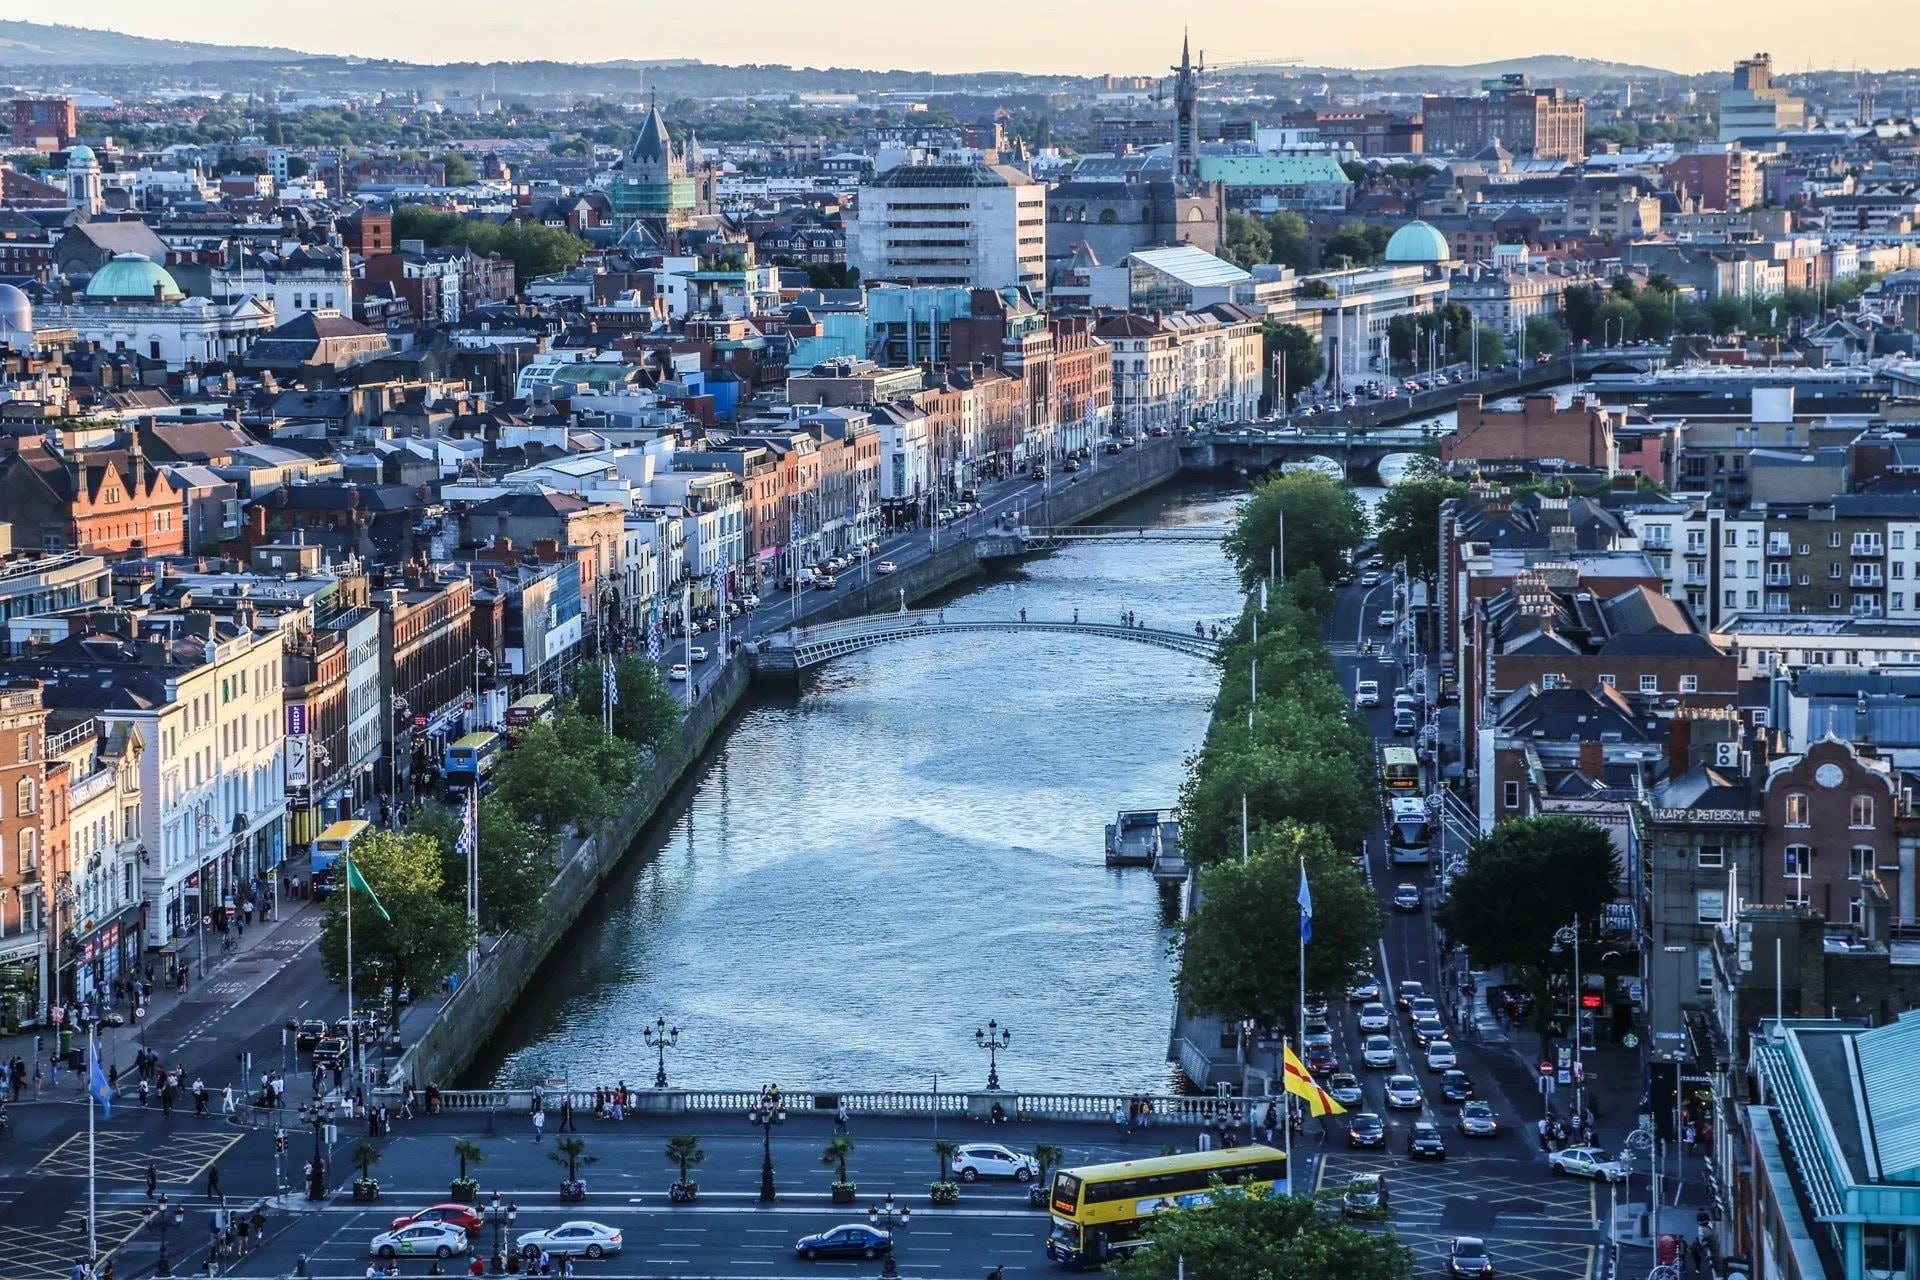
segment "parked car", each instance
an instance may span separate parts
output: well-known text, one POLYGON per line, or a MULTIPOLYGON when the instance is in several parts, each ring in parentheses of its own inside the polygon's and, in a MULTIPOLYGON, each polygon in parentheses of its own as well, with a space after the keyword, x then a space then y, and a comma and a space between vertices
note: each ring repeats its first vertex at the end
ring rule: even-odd
POLYGON ((1385 1139, 1385 1123, 1377 1113, 1363 1111, 1353 1114, 1348 1127, 1348 1141, 1350 1146, 1383 1148, 1385 1139))
POLYGON ((992 1143, 971 1143, 960 1146, 953 1158, 953 1169, 962 1181, 971 1182, 979 1178, 1009 1178, 1024 1184, 1039 1174, 1039 1166, 1034 1157, 1017 1152, 1003 1145, 992 1143))
POLYGON ((581 1255, 593 1259, 619 1254, 622 1249, 622 1235, 618 1228, 588 1220, 572 1220, 552 1228, 529 1231, 517 1237, 516 1244, 522 1256, 537 1258, 541 1252, 581 1255))
POLYGON ((430 1257, 445 1259, 468 1252, 468 1235, 459 1227, 440 1220, 414 1224, 374 1235, 370 1245, 370 1253, 381 1258, 412 1257, 430 1257))
POLYGON ((1446 1152, 1443 1138, 1437 1126, 1431 1121, 1415 1121, 1409 1134, 1408 1153, 1411 1158, 1445 1159, 1446 1152))
POLYGON ((892 1233, 862 1224, 845 1224, 820 1233, 801 1237, 795 1245, 796 1255, 809 1260, 830 1257, 857 1257, 870 1259, 891 1254, 893 1246, 892 1233))

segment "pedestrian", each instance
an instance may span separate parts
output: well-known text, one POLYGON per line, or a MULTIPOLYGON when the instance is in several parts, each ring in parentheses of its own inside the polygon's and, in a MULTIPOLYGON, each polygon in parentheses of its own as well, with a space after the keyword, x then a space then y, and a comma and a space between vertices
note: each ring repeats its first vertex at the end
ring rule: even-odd
POLYGON ((203 1079, 197 1078, 193 1084, 192 1089, 195 1105, 195 1116, 206 1115, 209 1098, 209 1094, 203 1079))
POLYGON ((573 1108, 570 1097, 564 1097, 559 1112, 559 1123, 558 1132, 577 1132, 573 1124, 573 1108))
POLYGON ((157 1186, 157 1166, 151 1159, 146 1170, 146 1187, 147 1197, 150 1201, 155 1197, 157 1186))
POLYGON ((115 1274, 113 1261, 110 1258, 102 1264, 102 1267, 98 1274, 100 1280, 115 1280, 115 1274))
POLYGON ((1125 1135, 1129 1129, 1129 1114, 1127 1108, 1116 1103, 1112 1114, 1116 1129, 1120 1134, 1125 1135))
POLYGON ((90 1271, 86 1263, 84 1260, 75 1263, 70 1274, 70 1280, 89 1280, 90 1271))
POLYGON ((479 1278, 485 1275, 486 1265, 482 1258, 476 1253, 469 1264, 468 1271, 469 1277, 479 1278))
POLYGON ((1689 1244, 1689 1254, 1693 1270, 1697 1273, 1705 1274, 1705 1248, 1697 1237, 1689 1244))
POLYGON ((138 1089, 140 1104, 143 1108, 149 1105, 150 1083, 144 1076, 139 1080, 138 1089))
POLYGON ((401 1103, 401 1119, 413 1119, 415 1100, 415 1089, 409 1082, 403 1089, 401 1103))
POLYGON ((251 1227, 249 1221, 245 1218, 239 1218, 235 1225, 238 1253, 243 1255, 248 1251, 251 1227))
POLYGON ((389 1107, 383 1102, 378 1108, 377 1114, 378 1118, 379 1132, 383 1135, 391 1134, 391 1113, 389 1107))
POLYGON ((532 1123, 536 1142, 540 1141, 544 1132, 545 1122, 545 1113, 541 1110, 535 1110, 532 1115, 532 1123))
POLYGON ((224 1196, 221 1191, 219 1171, 217 1165, 209 1165, 207 1173, 207 1196, 209 1200, 224 1204, 224 1196))
POLYGON ((1549 1120, 1544 1116, 1536 1122, 1541 1152, 1547 1152, 1551 1151, 1550 1140, 1550 1127, 1549 1120))
POLYGON ((224 1087, 222 1099, 223 1114, 230 1116, 235 1113, 235 1100, 232 1086, 229 1084, 224 1087))

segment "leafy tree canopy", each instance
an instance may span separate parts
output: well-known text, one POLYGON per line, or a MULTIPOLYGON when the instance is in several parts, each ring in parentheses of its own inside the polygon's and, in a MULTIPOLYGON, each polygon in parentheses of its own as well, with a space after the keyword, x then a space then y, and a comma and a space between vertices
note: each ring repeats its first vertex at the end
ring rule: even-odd
POLYGON ((1349 484, 1316 471, 1303 470, 1266 479, 1241 509, 1235 528, 1225 541, 1225 550, 1238 568, 1244 585, 1250 588, 1268 573, 1270 549, 1276 546, 1283 517, 1285 526, 1284 574, 1291 574, 1312 566, 1328 581, 1337 580, 1347 569, 1351 552, 1366 537, 1366 519, 1349 484))
POLYGON ((352 925, 356 995, 376 996, 382 986, 390 987, 396 1016, 399 988, 412 987, 416 993, 436 988, 443 977, 455 970, 473 937, 466 910, 445 900, 440 847, 430 835, 376 830, 354 847, 353 864, 387 913, 384 919, 364 893, 345 888, 327 901, 321 929, 320 954, 329 979, 344 983, 346 971, 348 897, 353 898, 352 925))
POLYGON ((1544 815, 1503 822, 1474 842, 1468 857, 1468 869, 1456 879, 1451 895, 1435 912, 1435 919, 1453 940, 1467 947, 1477 967, 1504 965, 1537 971, 1547 964, 1557 930, 1579 920, 1584 934, 1618 893, 1620 862, 1607 831, 1589 822, 1567 815, 1544 815))
POLYGON ((1431 582, 1438 570, 1439 547, 1439 512, 1443 503, 1466 492, 1466 485, 1437 475, 1406 478, 1389 488, 1378 509, 1378 551, 1388 566, 1405 560, 1410 574, 1431 582))
POLYGON ((1179 1210, 1153 1218, 1146 1232, 1154 1247, 1133 1251, 1105 1268, 1111 1280, 1166 1280, 1175 1270, 1169 1259, 1181 1259, 1186 1274, 1208 1280, 1275 1280, 1292 1277, 1323 1277, 1341 1280, 1410 1280, 1415 1275, 1413 1253, 1390 1232, 1369 1232, 1319 1208, 1311 1196, 1219 1196, 1211 1207, 1179 1210))

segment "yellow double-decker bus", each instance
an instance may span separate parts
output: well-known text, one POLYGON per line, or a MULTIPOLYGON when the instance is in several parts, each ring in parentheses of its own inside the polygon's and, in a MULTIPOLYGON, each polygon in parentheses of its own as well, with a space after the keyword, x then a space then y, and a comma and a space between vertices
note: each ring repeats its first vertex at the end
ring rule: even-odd
POLYGON ((1388 746, 1381 750, 1381 775, 1383 790, 1390 795, 1397 793, 1418 792, 1421 786, 1420 765, 1415 751, 1409 747, 1388 746))
POLYGON ((1055 1172, 1049 1194, 1051 1228, 1046 1247, 1048 1257, 1070 1267, 1098 1267, 1121 1252, 1146 1244, 1141 1233, 1156 1215, 1180 1208, 1205 1208, 1212 1203, 1215 1182, 1238 1191, 1268 1191, 1287 1182, 1287 1156, 1282 1150, 1257 1145, 1079 1167, 1055 1172))

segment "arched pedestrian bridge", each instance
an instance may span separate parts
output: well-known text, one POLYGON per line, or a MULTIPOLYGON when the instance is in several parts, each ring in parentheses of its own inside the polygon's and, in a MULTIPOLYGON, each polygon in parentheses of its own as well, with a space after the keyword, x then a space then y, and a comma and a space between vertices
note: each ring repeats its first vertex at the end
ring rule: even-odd
POLYGON ((945 610, 916 610, 879 614, 772 633, 759 639, 748 649, 749 663, 756 674, 793 674, 832 659, 894 641, 949 634, 1046 632, 1084 635, 1149 645, 1195 657, 1212 658, 1218 651, 1218 641, 1194 632, 1062 619, 991 619, 947 617, 945 610))

